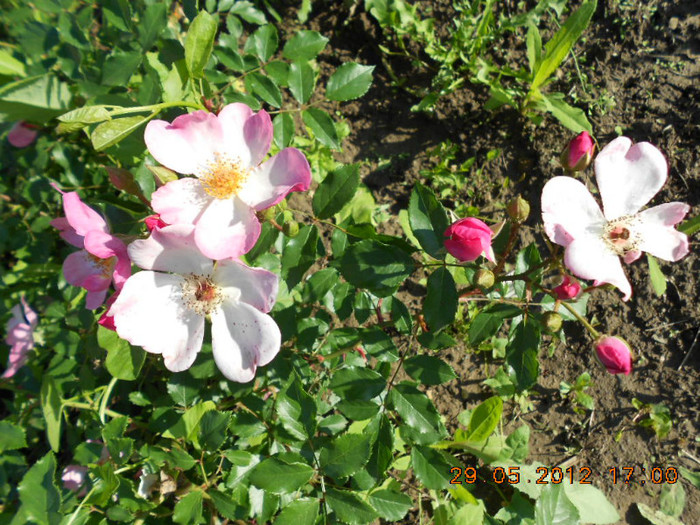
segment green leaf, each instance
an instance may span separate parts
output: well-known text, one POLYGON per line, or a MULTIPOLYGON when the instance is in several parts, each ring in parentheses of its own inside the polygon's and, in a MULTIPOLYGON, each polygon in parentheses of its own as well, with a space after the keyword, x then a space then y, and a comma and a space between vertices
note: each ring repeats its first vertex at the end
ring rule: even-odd
POLYGON ((279 113, 273 120, 273 130, 274 142, 279 149, 283 149, 289 146, 294 138, 295 126, 293 117, 288 113, 279 113))
POLYGON ((161 33, 167 27, 168 6, 164 3, 154 3, 147 6, 143 16, 143 20, 137 26, 138 36, 138 40, 144 52, 149 51, 161 33))
POLYGON ((39 525, 59 524, 60 518, 61 498, 60 493, 54 483, 54 478, 56 467, 56 462, 53 453, 49 452, 28 470, 20 482, 18 488, 20 501, 26 516, 39 525))
POLYGON ((667 287, 667 281, 665 276, 662 272, 657 260, 655 257, 647 253, 646 255, 649 267, 649 274, 653 290, 658 297, 663 296, 667 287))
POLYGON ((284 428, 293 436, 298 439, 305 440, 313 437, 316 430, 317 405, 315 399, 305 391, 301 382, 295 372, 283 392, 277 396, 277 413, 284 428))
POLYGON ((277 518, 272 525, 314 525, 318 516, 319 508, 319 500, 310 498, 300 498, 293 501, 282 510, 277 518))
POLYGON ((574 44, 581 35, 588 25, 595 10, 597 5, 597 0, 588 0, 581 5, 567 20, 564 24, 554 36, 545 46, 545 56, 542 60, 534 76, 531 87, 532 91, 539 89, 555 71, 563 61, 571 50, 574 44))
POLYGON ((102 326, 98 326, 97 337, 98 345, 102 348, 107 351, 106 366, 111 375, 118 379, 130 381, 137 379, 139 373, 145 361, 145 357, 146 353, 141 348, 133 347, 126 341, 120 338, 117 333, 102 326))
POLYGON ((370 290, 373 294, 379 297, 386 297, 393 294, 398 288, 409 276, 413 271, 415 267, 412 257, 407 253, 392 246, 388 246, 372 240, 367 239, 353 244, 348 247, 340 260, 340 271, 344 278, 356 287, 370 290))
POLYGON ((549 484, 544 487, 535 505, 535 525, 577 525, 580 521, 579 512, 572 502, 568 499, 564 490, 563 484, 549 484))
POLYGON ((305 125, 309 127, 318 141, 322 144, 336 150, 340 149, 339 137, 338 137, 334 122, 330 116, 324 111, 318 108, 312 107, 302 111, 302 119, 305 125))
POLYGON ((313 93, 315 85, 315 73, 308 63, 304 62, 293 62, 289 68, 288 82, 289 88, 292 94, 299 103, 305 104, 309 99, 313 93))
POLYGON ((271 78, 256 72, 251 72, 245 79, 246 88, 248 92, 257 96, 270 105, 277 108, 281 107, 282 103, 282 95, 280 89, 271 78))
POLYGON ((216 35, 218 24, 217 18, 204 11, 200 11, 191 24, 185 38, 185 58, 187 70, 191 78, 202 78, 204 73, 204 69, 211 55, 216 35))
POLYGON ((272 56, 277 49, 278 45, 278 37, 277 30, 273 24, 266 24, 258 28, 249 38, 245 46, 245 51, 254 53, 262 62, 267 62, 272 56))
POLYGON ((102 8, 104 11, 105 18, 108 22, 108 23, 123 32, 131 32, 131 11, 129 3, 127 0, 104 0, 102 3, 102 8))
POLYGON ((440 490, 446 489, 450 486, 449 482, 453 477, 450 470, 455 462, 451 460, 441 451, 425 446, 415 445, 412 450, 411 455, 412 464, 415 474, 424 486, 429 489, 440 490))
POLYGON ((431 332, 437 332, 453 323, 457 312, 458 302, 458 295, 455 282, 450 272, 444 267, 440 267, 429 276, 427 282, 427 292, 423 306, 423 311, 426 321, 431 332))
POLYGON ((542 45, 540 33, 535 23, 531 22, 528 25, 528 31, 526 39, 528 61, 531 74, 534 75, 538 68, 541 61, 541 51, 542 45))
POLYGON ((515 327, 513 336, 507 347, 506 361, 513 368, 516 380, 516 385, 519 392, 525 390, 536 384, 539 371, 538 352, 541 338, 538 325, 531 321, 523 321, 515 327))
POLYGON ((63 131, 68 132, 80 129, 86 125, 89 124, 102 122, 111 118, 107 109, 103 106, 87 106, 67 112, 57 118, 59 121, 66 124, 71 124, 74 126, 65 127, 63 131))
POLYGON ((301 30, 285 43, 282 54, 286 58, 293 61, 298 60, 310 60, 316 57, 326 46, 328 39, 316 31, 306 30, 301 30))
POLYGON ((362 500, 353 492, 346 490, 341 491, 329 487, 326 492, 326 501, 330 507, 336 514, 338 519, 344 523, 353 524, 362 524, 370 522, 378 517, 377 513, 369 504, 362 500))
POLYGON ((333 478, 338 479, 353 475, 366 464, 369 459, 370 453, 370 442, 367 435, 362 434, 345 434, 333 439, 329 446, 321 449, 319 462, 325 474, 333 478))
POLYGON ((203 494, 201 490, 193 489, 176 503, 172 519, 174 523, 179 523, 185 525, 205 523, 203 515, 203 494))
POLYGON ((502 324, 505 319, 514 317, 523 313, 517 306, 499 303, 488 306, 476 315, 469 328, 469 344, 474 347, 483 341, 497 333, 502 324))
POLYGON ((686 494, 682 483, 675 483, 668 485, 663 485, 659 499, 659 503, 661 511, 668 515, 679 519, 684 510, 686 502, 686 494))
POLYGON ((206 493, 210 496, 216 510, 221 516, 230 520, 236 520, 242 517, 241 512, 241 508, 234 499, 230 495, 215 489, 209 489, 206 493))
POLYGON ((314 213, 318 218, 325 219, 329 218, 339 211, 351 200, 358 188, 360 179, 359 170, 359 165, 355 164, 344 165, 330 172, 319 185, 314 194, 312 206, 314 213))
POLYGON ((467 440, 474 441, 484 441, 490 436, 498 425, 501 418, 503 407, 503 400, 498 396, 494 396, 485 400, 474 409, 472 416, 470 420, 467 435, 467 440))
POLYGON ((386 380, 378 373, 367 368, 350 366, 336 371, 332 377, 329 386, 333 391, 344 399, 368 401, 380 394, 386 386, 386 380))
POLYGON ((24 64, 12 56, 9 52, 0 49, 0 75, 15 76, 25 77, 26 73, 24 64))
POLYGON ((310 480, 314 472, 313 468, 307 464, 299 462, 286 463, 274 455, 262 461, 251 471, 249 479, 256 486, 273 494, 285 494, 294 492, 300 488, 310 480))
POLYGON ((654 510, 642 503, 636 503, 637 507, 641 515, 653 525, 684 525, 681 521, 673 517, 667 515, 659 510, 654 510))
POLYGON ((352 100, 360 97, 367 92, 372 82, 372 73, 375 66, 366 66, 355 63, 347 63, 340 66, 331 76, 328 81, 326 89, 326 96, 329 100, 340 101, 352 100))
POLYGON ((678 225, 677 230, 689 236, 694 234, 700 230, 700 215, 692 218, 685 221, 678 225))
POLYGON ((0 421, 0 453, 10 450, 14 450, 26 447, 27 445, 25 432, 23 428, 6 421, 0 421))
POLYGON ((266 24, 266 18, 264 13, 255 7, 251 1, 245 0, 236 0, 230 10, 230 13, 240 16, 244 20, 252 24, 261 25, 266 24))
POLYGON ((694 486, 700 490, 700 472, 695 472, 690 470, 683 467, 679 467, 679 470, 682 476, 687 480, 694 486))
POLYGON ((92 131, 90 138, 96 151, 101 151, 120 142, 139 127, 142 124, 147 121, 147 118, 140 116, 129 116, 107 121, 100 124, 92 131))
POLYGON ((542 94, 542 100, 545 109, 555 117, 561 124, 575 133, 579 133, 585 131, 592 133, 592 126, 586 116, 584 111, 579 108, 574 107, 566 103, 558 94, 546 95, 542 94))
POLYGON ((52 450, 56 452, 59 450, 62 418, 62 401, 52 376, 47 374, 43 378, 40 395, 40 399, 43 413, 46 424, 47 437, 52 450))
POLYGON ((143 54, 140 52, 127 52, 115 51, 112 55, 108 56, 102 68, 102 84, 108 86, 124 86, 128 85, 130 79, 137 70, 143 59, 143 54))
POLYGON ((444 246, 445 232, 449 225, 449 220, 446 211, 430 189, 417 182, 411 194, 408 211, 409 217, 409 224, 413 234, 425 251, 434 258, 444 260, 446 252, 444 246))
POLYGON ((294 238, 289 239, 284 247, 281 260, 281 275, 287 282, 288 289, 291 289, 302 280, 304 274, 317 260, 316 256, 318 239, 318 229, 310 224, 302 227, 294 238))
POLYGON ((441 359, 437 357, 425 355, 419 355, 407 359, 404 363, 404 368, 408 375, 414 379, 425 385, 436 385, 445 383, 451 381, 457 377, 452 367, 441 359))
POLYGON ((615 507, 611 504, 602 491, 591 485, 586 484, 562 482, 567 497, 579 512, 581 523, 588 523, 602 525, 616 523, 621 519, 615 507))
POLYGON ((217 411, 219 410, 212 410, 203 414, 199 424, 198 441, 203 450, 211 452, 218 450, 224 442, 227 436, 227 429, 231 419, 231 414, 217 411))
POLYGON ((374 507, 381 518, 393 522, 401 521, 413 506, 413 501, 408 495, 391 491, 387 489, 381 489, 370 494, 369 499, 370 504, 374 507))
POLYGON ((53 76, 49 74, 35 76, 8 83, 0 87, 0 116, 10 121, 15 120, 24 120, 40 122, 46 122, 58 114, 64 112, 71 98, 67 85, 59 81, 53 76))
POLYGON ((419 433, 435 433, 444 434, 445 430, 438 413, 431 400, 422 392, 412 385, 407 383, 398 383, 390 392, 390 399, 393 406, 396 411, 402 418, 406 424, 419 433))

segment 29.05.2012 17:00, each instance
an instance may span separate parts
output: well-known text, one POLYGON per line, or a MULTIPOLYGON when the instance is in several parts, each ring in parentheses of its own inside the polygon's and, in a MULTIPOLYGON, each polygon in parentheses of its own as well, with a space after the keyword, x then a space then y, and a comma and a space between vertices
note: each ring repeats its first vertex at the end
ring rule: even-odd
MULTIPOLYGON (((521 473, 521 466, 510 466, 508 467, 495 467, 490 475, 478 476, 476 467, 453 467, 449 470, 452 476, 450 484, 471 484, 477 481, 488 481, 489 476, 493 482, 500 484, 504 483, 517 484, 522 482, 540 484, 558 484, 563 482, 585 484, 592 484, 591 476, 593 472, 592 468, 586 466, 565 468, 540 466, 536 468, 534 477, 529 467, 521 473)), ((648 470, 644 467, 614 467, 610 468, 604 473, 610 482, 627 484, 639 482, 642 486, 647 482, 655 484, 672 484, 678 482, 678 470, 674 467, 654 467, 648 470)))

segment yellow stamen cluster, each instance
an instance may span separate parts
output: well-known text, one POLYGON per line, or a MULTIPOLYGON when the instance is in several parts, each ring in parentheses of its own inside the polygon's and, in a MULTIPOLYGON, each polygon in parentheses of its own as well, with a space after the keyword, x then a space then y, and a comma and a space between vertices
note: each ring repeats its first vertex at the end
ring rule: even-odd
POLYGON ((628 252, 637 250, 641 239, 635 228, 639 223, 638 217, 634 215, 628 215, 616 219, 607 223, 604 229, 604 239, 611 250, 618 255, 623 256, 628 252))
POLYGON ((200 169, 198 176, 205 192, 209 195, 217 199, 227 199, 237 194, 241 189, 250 174, 250 170, 242 164, 239 158, 233 159, 226 154, 216 153, 213 159, 209 160, 206 165, 200 169))
POLYGON ((104 259, 98 257, 92 254, 88 253, 87 256, 90 261, 94 266, 98 268, 103 275, 108 276, 112 273, 116 257, 111 257, 104 259))
POLYGON ((183 300, 186 307, 200 315, 210 315, 223 301, 223 294, 220 288, 212 282, 211 277, 192 274, 185 276, 185 280, 182 285, 183 300))

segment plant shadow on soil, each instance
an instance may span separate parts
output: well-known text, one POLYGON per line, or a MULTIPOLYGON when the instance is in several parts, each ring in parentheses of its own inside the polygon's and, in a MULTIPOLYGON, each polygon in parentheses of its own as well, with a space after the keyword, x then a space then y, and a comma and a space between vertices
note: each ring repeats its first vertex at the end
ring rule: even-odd
MULTIPOLYGON (((636 356, 634 374, 620 378, 608 375, 591 354, 591 339, 577 326, 566 322, 567 343, 560 344, 551 358, 541 355, 539 383, 531 396, 534 410, 524 415, 512 405, 504 417, 507 433, 526 421, 532 430, 529 460, 552 466, 562 463, 591 469, 595 485, 603 490, 628 524, 646 523, 635 506, 638 501, 658 510, 661 485, 612 483, 608 468, 678 466, 698 471, 699 465, 687 456, 700 457, 697 384, 700 378, 700 341, 682 365, 700 327, 698 296, 700 268, 696 237, 691 239, 691 253, 677 263, 660 263, 669 281, 666 295, 658 298, 652 291, 644 258, 627 268, 635 294, 626 304, 616 291, 595 290, 589 303, 589 315, 600 321, 600 329, 628 340, 636 356), (647 403, 662 403, 672 411, 673 428, 666 438, 657 440, 652 430, 634 425, 633 397, 647 403), (559 394, 560 381, 572 382, 585 370, 591 373, 595 411, 579 415, 559 394)), ((393 85, 380 57, 381 28, 361 7, 349 12, 339 3, 317 2, 307 25, 330 37, 330 43, 320 60, 321 71, 349 59, 377 65, 373 87, 361 100, 340 106, 353 130, 337 160, 363 163, 363 179, 380 205, 387 205, 393 217, 381 226, 388 233, 399 233, 398 210, 406 208, 413 184, 421 180, 420 171, 432 163, 425 151, 448 139, 460 146, 459 162, 476 155, 478 166, 490 149, 501 148, 500 160, 488 164, 488 175, 468 182, 478 185, 472 203, 497 220, 505 214, 499 205, 519 192, 531 203, 532 213, 524 232, 527 242, 544 235, 539 220, 539 195, 546 180, 562 172, 557 163, 558 153, 572 134, 547 116, 544 125, 536 126, 512 109, 490 113, 481 108, 489 96, 486 90, 467 83, 465 88, 439 100, 434 113, 411 113, 410 108, 419 100, 393 85), (504 190, 506 179, 514 183, 504 190)), ((591 102, 610 97, 615 107, 596 106, 589 118, 601 147, 617 136, 616 127, 635 141, 648 141, 660 148, 670 161, 669 181, 650 205, 679 200, 691 204, 690 218, 698 214, 700 199, 700 176, 697 172, 700 110, 700 17, 688 2, 652 0, 637 10, 616 2, 600 2, 584 42, 577 45, 577 56, 587 75, 591 102)), ((499 365, 461 344, 442 353, 459 378, 429 392, 451 431, 457 427, 457 416, 465 407, 472 407, 492 393, 482 383, 499 365)), ((700 516, 700 492, 685 481, 686 503, 681 519, 688 525, 700 516)), ((425 289, 414 280, 401 290, 402 298, 417 312, 425 289)), ((446 27, 454 13, 449 1, 434 2, 435 27, 446 27)), ((554 86, 565 92, 573 82, 582 91, 570 57, 560 69, 569 84, 557 79, 554 86)), ((392 67, 410 81, 424 80, 408 61, 396 59, 392 67)), ((288 31, 297 29, 296 10, 287 10, 288 31)), ((512 56, 525 60, 522 49, 512 56)))

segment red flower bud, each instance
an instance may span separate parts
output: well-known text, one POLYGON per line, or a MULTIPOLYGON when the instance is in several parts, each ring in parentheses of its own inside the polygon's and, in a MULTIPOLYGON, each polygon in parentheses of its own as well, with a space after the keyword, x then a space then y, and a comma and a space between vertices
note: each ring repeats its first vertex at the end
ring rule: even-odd
POLYGON ((567 300, 576 298, 579 294, 581 290, 581 285, 577 281, 573 280, 567 275, 565 275, 561 284, 554 288, 553 291, 556 295, 559 300, 567 300))
POLYGON ((598 357, 609 373, 614 374, 618 374, 622 373, 626 375, 630 374, 632 370, 632 354, 630 349, 626 343, 621 338, 610 336, 602 336, 596 343, 595 349, 598 357))
POLYGON ((147 217, 143 220, 151 233, 153 230, 158 230, 169 225, 164 222, 161 218, 159 214, 155 214, 147 217))
POLYGON ((485 223, 478 219, 472 218, 466 218, 457 221, 447 228, 444 234, 447 238, 444 243, 448 252, 461 262, 474 261, 482 254, 490 261, 495 262, 495 257, 491 247, 492 231, 485 223))
POLYGON ((23 148, 28 146, 33 143, 37 136, 37 132, 32 129, 34 127, 22 121, 17 121, 11 129, 8 135, 8 140, 12 146, 19 148, 23 148))
POLYGON ((583 131, 578 136, 571 140, 560 156, 560 161, 563 167, 568 171, 576 172, 585 170, 592 160, 595 148, 595 143, 589 132, 583 131))

